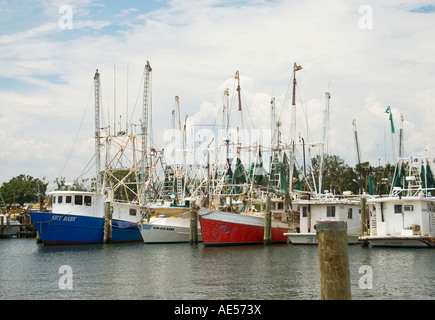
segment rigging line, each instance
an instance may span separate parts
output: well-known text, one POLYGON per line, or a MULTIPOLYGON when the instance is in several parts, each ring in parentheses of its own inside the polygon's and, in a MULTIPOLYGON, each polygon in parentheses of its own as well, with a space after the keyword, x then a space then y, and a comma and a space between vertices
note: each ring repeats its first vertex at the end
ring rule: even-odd
MULTIPOLYGON (((132 118, 136 108, 141 90, 145 76, 145 71, 144 69, 143 74, 141 78, 141 83, 140 83, 138 92, 135 103, 133 109, 132 114, 131 112, 130 123, 129 121, 130 125, 132 122, 132 118)), ((128 118, 128 115, 127 116, 128 118)))
POLYGON ((76 134, 74 141, 67 158, 61 170, 60 175, 61 177, 62 175, 64 170, 70 158, 72 152, 76 143, 77 139, 82 127, 84 120, 89 104, 90 99, 93 91, 93 88, 94 84, 92 83, 90 92, 89 93, 88 102, 87 102, 85 110, 83 114, 79 128, 77 133, 76 134))
POLYGON ((245 98, 244 100, 244 95, 242 91, 243 100, 245 107, 246 111, 247 110, 250 121, 251 119, 252 129, 255 129, 256 128, 253 121, 252 117, 249 111, 249 109, 247 105, 245 98))
POLYGON ((290 88, 292 87, 293 73, 291 77, 290 76, 290 81, 288 86, 287 87, 287 91, 284 100, 282 104, 281 111, 278 120, 281 121, 283 111, 285 108, 285 106, 289 96, 290 88))
POLYGON ((88 169, 89 164, 93 163, 94 157, 95 159, 95 153, 93 156, 86 165, 80 174, 77 179, 83 178, 83 176, 89 172, 94 166, 95 165, 91 165, 88 169))
POLYGON ((304 113, 305 119, 306 124, 307 136, 308 141, 314 141, 312 134, 312 133, 308 124, 308 114, 307 105, 306 105, 303 103, 298 84, 296 84, 296 87, 302 109, 304 113))

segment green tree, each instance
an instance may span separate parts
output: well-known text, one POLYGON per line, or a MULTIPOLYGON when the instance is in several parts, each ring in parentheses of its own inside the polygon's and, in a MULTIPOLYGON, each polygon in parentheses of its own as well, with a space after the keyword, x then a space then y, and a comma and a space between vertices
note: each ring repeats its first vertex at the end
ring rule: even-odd
POLYGON ((59 190, 80 191, 88 191, 91 189, 87 186, 90 178, 82 178, 81 180, 77 179, 71 184, 67 186, 66 183, 66 178, 64 177, 57 177, 54 182, 55 186, 55 190, 59 190))
POLYGON ((45 182, 45 178, 39 179, 40 178, 35 178, 29 175, 22 174, 13 178, 8 182, 3 183, 1 187, 0 186, 0 191, 6 203, 19 203, 20 205, 24 205, 24 203, 38 203, 38 201, 45 199, 48 182, 45 182))
MULTIPOLYGON (((328 190, 332 193, 341 194, 345 191, 351 191, 354 193, 359 193, 358 182, 358 175, 356 171, 345 163, 343 159, 336 155, 325 155, 323 160, 322 185, 322 190, 328 190)), ((319 176, 320 161, 320 157, 318 154, 311 162, 314 173, 315 180, 317 183, 319 176)))

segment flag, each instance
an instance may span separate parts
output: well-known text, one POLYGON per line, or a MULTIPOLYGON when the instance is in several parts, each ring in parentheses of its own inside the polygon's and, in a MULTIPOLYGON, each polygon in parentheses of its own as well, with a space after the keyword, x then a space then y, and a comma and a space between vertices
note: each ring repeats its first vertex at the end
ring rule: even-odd
POLYGON ((391 127, 392 133, 395 133, 394 125, 393 121, 393 117, 390 106, 388 106, 385 112, 388 114, 389 114, 389 119, 391 123, 391 127))

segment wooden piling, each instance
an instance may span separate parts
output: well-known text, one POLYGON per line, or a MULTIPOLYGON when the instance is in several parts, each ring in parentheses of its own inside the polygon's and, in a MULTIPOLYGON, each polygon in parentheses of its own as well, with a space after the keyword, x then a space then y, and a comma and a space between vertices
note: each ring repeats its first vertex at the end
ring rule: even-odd
POLYGON ((364 195, 361 199, 361 236, 363 236, 367 235, 368 231, 368 217, 366 207, 366 198, 364 195))
POLYGON ((319 260, 321 289, 321 300, 351 300, 350 276, 348 256, 347 231, 347 223, 344 221, 322 221, 317 223, 316 227, 318 239, 319 260))
POLYGON ((265 217, 264 237, 264 245, 271 245, 272 241, 271 230, 272 219, 271 212, 271 200, 270 196, 267 196, 266 200, 265 217))
POLYGON ((112 242, 112 214, 110 211, 110 202, 106 201, 105 204, 105 212, 104 231, 104 235, 103 242, 104 244, 108 244, 112 242))
POLYGON ((0 236, 3 237, 4 235, 4 228, 5 230, 4 221, 4 216, 1 216, 0 219, 0 236))
POLYGON ((190 216, 190 226, 189 243, 192 244, 198 244, 199 240, 198 239, 198 211, 196 206, 194 204, 191 205, 190 216))

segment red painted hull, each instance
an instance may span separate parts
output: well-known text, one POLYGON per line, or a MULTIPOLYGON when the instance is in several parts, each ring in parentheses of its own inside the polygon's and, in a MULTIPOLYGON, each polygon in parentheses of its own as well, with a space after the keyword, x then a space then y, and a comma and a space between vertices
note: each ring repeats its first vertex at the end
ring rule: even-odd
MULTIPOLYGON (((247 216, 232 213, 220 212, 213 212, 210 214, 200 215, 200 220, 204 246, 220 246, 243 245, 250 245, 263 244, 264 240, 264 218, 259 217, 247 216)), ((287 236, 283 235, 290 230, 284 226, 286 225, 278 226, 272 225, 272 243, 287 243, 287 236)))

